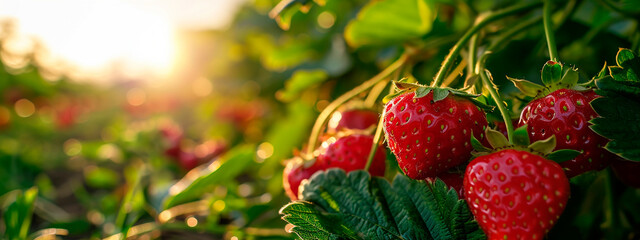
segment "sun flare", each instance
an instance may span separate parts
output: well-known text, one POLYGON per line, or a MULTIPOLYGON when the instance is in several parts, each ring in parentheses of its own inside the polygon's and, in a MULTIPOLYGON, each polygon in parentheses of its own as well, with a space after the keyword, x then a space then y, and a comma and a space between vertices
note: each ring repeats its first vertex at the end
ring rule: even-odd
POLYGON ((67 73, 73 78, 95 80, 119 80, 113 78, 136 79, 147 81, 155 81, 168 78, 172 70, 176 53, 176 29, 167 18, 125 2, 115 1, 89 1, 73 0, 57 1, 27 0, 20 3, 9 3, 9 8, 15 10, 9 16, 17 19, 17 23, 20 34, 34 36, 41 41, 47 50, 43 54, 47 57, 41 57, 48 67, 56 68, 67 67, 67 73), (60 61, 66 64, 60 65, 60 61))

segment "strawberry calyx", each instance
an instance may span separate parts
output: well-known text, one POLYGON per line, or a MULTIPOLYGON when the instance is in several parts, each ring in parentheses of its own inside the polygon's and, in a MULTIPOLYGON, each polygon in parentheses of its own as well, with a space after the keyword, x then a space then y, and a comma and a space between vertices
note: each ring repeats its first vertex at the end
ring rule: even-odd
POLYGON ((507 79, 511 81, 524 95, 538 99, 543 97, 559 89, 570 89, 580 91, 584 91, 589 89, 593 85, 591 81, 584 84, 578 84, 579 76, 577 69, 578 68, 566 66, 559 62, 553 61, 547 61, 544 65, 541 71, 541 77, 543 85, 541 85, 522 79, 514 78, 507 76, 507 79))
POLYGON ((514 136, 513 143, 510 143, 504 135, 500 132, 491 128, 487 128, 485 131, 486 138, 491 147, 490 149, 486 147, 477 139, 472 134, 471 139, 471 144, 475 151, 471 154, 475 157, 486 155, 508 149, 512 149, 529 152, 559 163, 573 159, 582 152, 570 149, 561 149, 554 151, 556 144, 556 138, 554 134, 549 138, 531 143, 527 131, 527 125, 523 125, 514 131, 514 136))
POLYGON ((477 98, 481 96, 480 94, 473 94, 460 90, 447 87, 436 87, 428 86, 416 83, 408 82, 407 83, 406 78, 398 81, 393 82, 395 89, 395 93, 385 96, 383 100, 385 104, 394 98, 400 95, 404 94, 408 92, 415 92, 414 98, 421 98, 426 96, 433 91, 433 102, 437 102, 446 98, 450 94, 467 99, 474 103, 478 107, 485 111, 493 112, 494 107, 487 104, 477 99, 477 98))

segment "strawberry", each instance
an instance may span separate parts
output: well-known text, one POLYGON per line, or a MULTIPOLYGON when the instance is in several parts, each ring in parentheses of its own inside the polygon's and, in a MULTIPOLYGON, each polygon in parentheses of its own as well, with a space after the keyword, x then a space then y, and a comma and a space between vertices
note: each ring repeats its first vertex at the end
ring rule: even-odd
POLYGON ((542 239, 556 222, 566 206, 569 195, 569 184, 568 180, 559 164, 527 151, 512 149, 506 149, 476 158, 468 165, 464 178, 464 186, 465 198, 471 210, 481 227, 490 239, 542 239))
POLYGON ((180 153, 181 155, 182 149, 181 144, 183 137, 182 129, 177 125, 173 124, 168 124, 161 127, 160 130, 164 143, 165 150, 165 154, 170 157, 175 158, 180 158, 180 153))
POLYGON ((632 187, 636 188, 640 188, 640 174, 638 174, 640 171, 640 162, 623 160, 621 159, 615 159, 611 165, 613 170, 617 177, 625 184, 632 187))
MULTIPOLYGON (((312 160, 304 161, 299 157, 290 160, 285 168, 283 176, 283 185, 287 194, 292 200, 296 200, 298 195, 298 189, 302 181, 311 177, 315 172, 332 168, 340 168, 348 172, 360 169, 364 169, 366 164, 373 140, 373 136, 367 135, 354 134, 346 136, 340 137, 337 140, 333 138, 327 141, 323 142, 322 147, 317 152, 318 154, 316 158, 312 160)), ((386 168, 386 159, 384 146, 380 145, 377 150, 369 170, 370 173, 375 176, 383 176, 386 168)))
POLYGON ((560 164, 565 169, 568 177, 576 176, 587 171, 604 169, 615 156, 602 147, 607 144, 608 140, 592 131, 589 127, 589 120, 599 116, 588 103, 598 96, 591 90, 582 92, 568 89, 559 89, 544 97, 533 101, 524 108, 518 125, 522 126, 526 124, 528 126, 529 136, 532 141, 541 140, 553 135, 558 138, 557 149, 572 149, 584 152, 574 159, 560 164))
POLYGON ((190 152, 180 152, 178 157, 177 160, 179 165, 184 169, 188 171, 196 167, 202 163, 200 161, 196 155, 190 152))
POLYGON ((434 177, 443 172, 468 160, 471 156, 472 147, 470 143, 470 137, 472 133, 479 139, 484 140, 483 132, 487 125, 487 121, 484 112, 469 99, 461 96, 471 96, 463 93, 448 89, 431 89, 422 87, 413 92, 405 92, 392 99, 386 104, 383 116, 383 125, 388 145, 397 158, 399 166, 406 175, 414 179, 424 179, 428 177, 434 177), (433 99, 437 91, 438 99, 433 99))
MULTIPOLYGON (((575 69, 564 69, 561 63, 548 61, 543 69, 543 81, 546 87, 536 86, 537 90, 535 95, 535 99, 525 106, 521 114, 518 126, 527 125, 529 137, 532 141, 542 140, 554 135, 558 138, 557 149, 571 149, 583 152, 574 159, 561 163, 568 177, 570 178, 591 170, 600 170, 609 165, 610 160, 616 157, 603 148, 609 140, 600 136, 591 130, 589 121, 599 116, 588 103, 599 96, 592 91, 576 85, 578 77, 575 69), (568 88, 576 88, 580 91, 568 88)), ((536 85, 529 82, 530 86, 536 85)))
POLYGON ((283 186, 287 195, 288 195, 291 200, 298 200, 298 190, 300 185, 302 181, 310 178, 314 173, 325 169, 325 166, 321 162, 316 159, 304 161, 301 157, 295 157, 292 159, 288 160, 285 168, 283 174, 283 186))
POLYGON ((327 132, 332 133, 336 133, 347 129, 351 129, 364 130, 377 125, 379 118, 378 112, 372 110, 366 109, 359 109, 355 108, 344 111, 335 112, 332 116, 329 122, 327 132))

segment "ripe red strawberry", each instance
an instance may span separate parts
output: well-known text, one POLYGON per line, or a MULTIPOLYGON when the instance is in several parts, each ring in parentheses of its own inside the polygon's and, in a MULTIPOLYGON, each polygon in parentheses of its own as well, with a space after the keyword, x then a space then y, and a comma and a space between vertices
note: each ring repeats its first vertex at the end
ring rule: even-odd
POLYGON ((350 129, 356 129, 363 130, 368 128, 372 126, 376 126, 378 122, 379 118, 379 113, 375 111, 367 109, 351 109, 339 112, 335 112, 332 116, 329 122, 327 131, 330 133, 336 133, 343 130, 350 129))
MULTIPOLYGON (((366 164, 373 140, 373 136, 367 135, 354 134, 338 138, 335 142, 329 141, 323 143, 323 147, 319 148, 319 155, 314 160, 303 162, 301 158, 294 158, 288 162, 283 175, 283 183, 286 193, 292 200, 296 200, 298 195, 298 189, 302 181, 311 177, 315 172, 332 168, 340 168, 348 172, 360 169, 364 169, 366 164)), ((384 146, 380 145, 377 150, 369 170, 370 174, 376 176, 383 176, 386 168, 386 159, 384 146)))
POLYGON ((175 158, 180 158, 180 153, 181 155, 182 149, 181 144, 183 137, 182 129, 176 125, 168 124, 161 127, 160 131, 162 135, 165 149, 165 154, 170 157, 175 158))
POLYGON ((299 157, 295 157, 289 160, 288 161, 285 168, 283 174, 283 186, 287 195, 288 195, 291 200, 298 200, 298 190, 300 185, 303 180, 308 179, 316 172, 326 169, 324 165, 316 159, 308 161, 304 161, 299 157))
POLYGON ((640 188, 640 174, 640 162, 630 161, 617 159, 612 162, 612 168, 617 177, 625 184, 635 188, 640 188))
POLYGON ((592 90, 586 91, 579 91, 567 89, 559 89, 546 96, 535 100, 528 104, 523 110, 520 117, 519 126, 528 125, 529 138, 533 141, 542 140, 554 135, 557 137, 557 144, 556 149, 571 149, 584 152, 574 159, 560 164, 566 171, 567 176, 570 178, 591 170, 600 170, 608 166, 611 159, 615 159, 615 156, 602 147, 607 144, 608 140, 592 131, 589 127, 590 123, 588 121, 599 116, 589 104, 594 99, 598 97, 592 90))
POLYGON ((584 152, 574 159, 561 163, 569 178, 591 170, 600 170, 606 167, 615 156, 602 148, 609 140, 598 135, 589 128, 591 119, 598 117, 589 103, 599 95, 577 84, 579 77, 576 69, 564 67, 560 62, 548 61, 542 69, 542 78, 543 86, 516 79, 509 79, 527 95, 535 98, 535 100, 526 105, 520 116, 519 126, 527 125, 530 141, 542 140, 554 135, 557 139, 556 149, 570 149, 584 152))
POLYGON ((437 101, 433 99, 435 89, 424 96, 418 98, 414 97, 417 92, 406 92, 396 97, 387 103, 383 115, 383 125, 389 147, 397 158, 399 166, 406 175, 414 179, 423 179, 436 176, 441 173, 470 159, 472 147, 470 142, 471 134, 481 141, 484 141, 484 130, 488 124, 484 112, 469 99, 452 94, 448 94, 445 98, 437 101))
POLYGON ((201 164, 201 163, 197 156, 194 154, 190 152, 180 152, 177 160, 179 165, 184 169, 188 171, 196 167, 201 164))
POLYGON ((556 222, 566 205, 569 195, 569 182, 562 169, 557 163, 526 151, 511 149, 505 149, 494 153, 475 158, 467 167, 464 179, 465 198, 471 210, 481 227, 490 239, 542 239, 556 222))

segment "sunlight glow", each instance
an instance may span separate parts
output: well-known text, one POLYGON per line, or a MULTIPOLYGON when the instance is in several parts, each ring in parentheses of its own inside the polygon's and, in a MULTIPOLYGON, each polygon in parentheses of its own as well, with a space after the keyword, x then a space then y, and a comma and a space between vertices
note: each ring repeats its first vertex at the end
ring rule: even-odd
POLYGON ((70 71, 72 77, 93 79, 108 75, 113 71, 119 72, 123 78, 134 78, 149 74, 153 77, 166 77, 170 72, 175 51, 175 35, 174 28, 168 20, 136 8, 131 5, 116 1, 92 1, 70 0, 58 1, 29 0, 18 3, 7 3, 10 9, 16 10, 9 15, 18 21, 18 31, 22 34, 33 36, 40 40, 48 51, 44 60, 55 65, 46 67, 61 67, 57 64, 62 60, 68 64, 70 68, 77 71, 70 71))
POLYGON ((197 1, 186 3, 172 0, 150 1, 98 0, 94 1, 72 0, 49 1, 45 0, 24 0, 18 1, 0 0, 0 19, 16 19, 18 35, 13 43, 9 42, 7 48, 15 48, 12 52, 25 52, 25 48, 30 48, 35 45, 41 48, 35 57, 47 68, 52 68, 51 72, 63 72, 76 79, 111 81, 126 80, 132 79, 156 82, 170 78, 176 65, 179 33, 179 29, 196 29, 219 28, 228 23, 234 11, 242 1, 231 3, 224 1, 197 1), (35 37, 37 44, 26 40, 30 37, 35 37))

